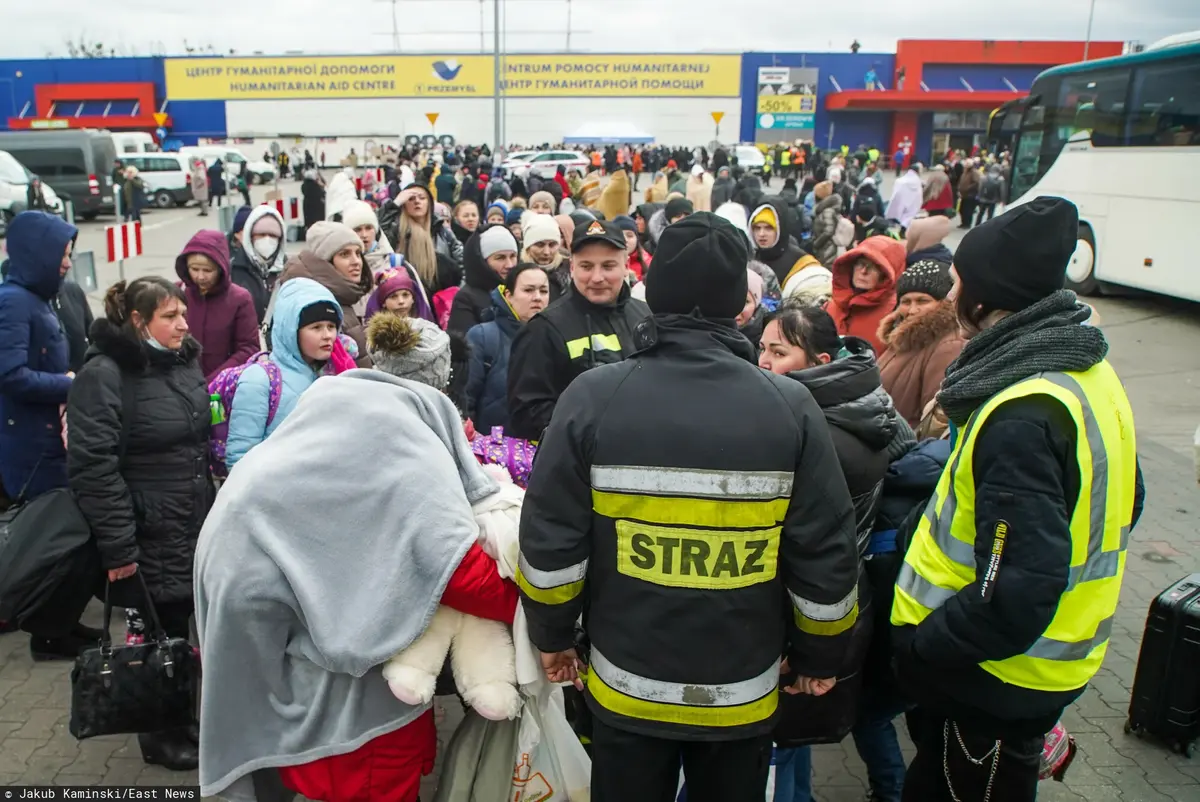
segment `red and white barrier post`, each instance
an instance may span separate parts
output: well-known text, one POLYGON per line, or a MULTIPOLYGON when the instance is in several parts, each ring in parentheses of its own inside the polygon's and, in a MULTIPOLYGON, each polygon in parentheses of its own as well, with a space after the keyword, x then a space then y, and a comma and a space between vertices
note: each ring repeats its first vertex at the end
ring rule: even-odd
POLYGON ((265 201, 264 204, 273 208, 281 215, 285 222, 293 222, 301 219, 301 212, 300 199, 293 197, 265 201))
POLYGON ((143 254, 142 230, 140 221, 134 221, 105 227, 108 263, 118 262, 120 280, 125 281, 124 266, 124 260, 143 254))

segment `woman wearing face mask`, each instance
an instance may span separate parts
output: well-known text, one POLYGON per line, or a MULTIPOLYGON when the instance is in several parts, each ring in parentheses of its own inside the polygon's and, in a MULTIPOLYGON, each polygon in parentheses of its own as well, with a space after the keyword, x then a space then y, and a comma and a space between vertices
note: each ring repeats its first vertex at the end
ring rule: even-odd
POLYGON ((291 412, 303 392, 320 376, 329 373, 330 359, 342 319, 341 309, 329 291, 311 279, 293 279, 280 289, 272 322, 272 347, 268 358, 278 368, 281 380, 275 414, 270 416, 271 383, 266 369, 258 365, 248 366, 239 377, 230 412, 227 441, 226 464, 230 469, 254 447, 267 438, 291 412))
MULTIPOLYGON (((146 277, 113 285, 105 296, 105 316, 93 324, 87 361, 74 381, 67 406, 69 482, 99 550, 113 604, 124 607, 144 607, 145 596, 136 573, 140 572, 168 636, 187 638, 193 605, 193 563, 198 535, 213 500, 214 489, 207 471, 211 418, 206 380, 199 364, 201 345, 189 335, 188 307, 183 291, 160 277, 146 277)), ((194 770, 198 763, 195 727, 138 735, 144 761, 173 770, 194 770)))
POLYGON ((241 237, 231 234, 228 240, 231 252, 230 276, 232 281, 249 292, 253 301, 258 321, 263 322, 270 297, 270 288, 274 278, 283 268, 285 259, 284 236, 284 224, 281 216, 273 207, 261 205, 248 211, 245 221, 236 233, 241 237))
POLYGON ((242 364, 260 348, 258 320, 251 296, 245 289, 231 282, 229 272, 230 258, 227 240, 219 231, 205 230, 195 234, 176 260, 176 272, 184 285, 192 335, 203 347, 199 362, 208 381, 222 370, 242 364))
POLYGON ((570 284, 570 269, 569 260, 563 252, 562 228, 556 218, 541 214, 527 213, 523 219, 524 246, 520 259, 522 263, 534 263, 546 272, 549 278, 550 302, 555 301, 565 293, 570 284))
POLYGON ((479 207, 473 200, 461 200, 454 206, 451 224, 451 230, 460 243, 465 247, 466 242, 479 226, 480 220, 479 207))
POLYGON ((330 291, 341 307, 343 332, 355 342, 357 354, 352 354, 359 367, 371 367, 371 360, 367 353, 364 326, 354 307, 372 288, 374 282, 364 264, 361 239, 352 229, 341 223, 321 221, 312 227, 306 239, 305 250, 289 260, 280 280, 282 285, 295 278, 311 278, 330 291))
POLYGON ((494 319, 476 326, 467 332, 467 342, 471 352, 465 391, 465 412, 480 433, 489 434, 494 427, 506 427, 509 421, 507 396, 508 366, 512 340, 520 327, 549 304, 550 282, 544 270, 527 261, 514 267, 500 285, 490 293, 494 319))
POLYGON ((401 191, 391 204, 384 204, 379 213, 379 228, 395 249, 400 252, 415 268, 430 298, 441 290, 457 286, 461 283, 461 271, 464 247, 451 232, 445 221, 436 218, 434 212, 434 200, 428 188, 414 184, 401 191))
MULTIPOLYGON (((881 384, 879 371, 868 343, 856 337, 840 337, 831 317, 819 308, 785 303, 778 312, 768 317, 761 339, 759 367, 804 383, 824 413, 854 506, 860 557, 864 553, 876 515, 881 488, 890 461, 906 453, 914 441, 913 433, 897 413, 881 384)), ((857 682, 848 681, 858 674, 870 640, 873 609, 865 577, 859 584, 859 615, 852 637, 852 643, 839 676, 842 680, 823 696, 781 696, 782 713, 775 733, 777 767, 775 801, 811 800, 811 756, 809 747, 790 748, 788 744, 825 736, 824 727, 848 729, 853 720, 859 689, 857 682)))
POLYGON ((894 309, 896 281, 905 268, 905 245, 889 237, 874 236, 836 259, 832 268, 832 296, 825 308, 833 319, 839 334, 850 335, 866 340, 878 354, 883 352, 884 346, 878 337, 880 322, 894 309))

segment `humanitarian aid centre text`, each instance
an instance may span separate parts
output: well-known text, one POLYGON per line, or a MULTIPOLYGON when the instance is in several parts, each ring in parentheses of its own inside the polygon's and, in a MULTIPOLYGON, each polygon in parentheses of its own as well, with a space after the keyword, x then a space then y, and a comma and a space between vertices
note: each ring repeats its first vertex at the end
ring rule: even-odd
MULTIPOLYGON (((169 99, 244 99, 344 97, 480 97, 494 93, 493 59, 489 55, 448 58, 402 56, 398 57, 338 57, 235 59, 170 59, 166 66, 169 99)), ((613 95, 638 96, 738 96, 739 90, 740 57, 735 55, 665 56, 538 56, 504 56, 501 73, 501 91, 518 96, 613 95)))

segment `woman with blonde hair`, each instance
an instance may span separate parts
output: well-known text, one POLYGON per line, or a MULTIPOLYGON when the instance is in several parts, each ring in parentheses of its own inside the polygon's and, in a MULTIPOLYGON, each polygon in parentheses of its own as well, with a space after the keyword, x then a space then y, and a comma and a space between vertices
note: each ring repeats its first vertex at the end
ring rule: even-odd
POLYGON ((402 253, 415 268, 430 298, 441 290, 459 286, 462 278, 463 245, 454 235, 445 221, 434 215, 434 198, 427 187, 414 184, 401 191, 391 204, 386 204, 378 213, 380 228, 398 253, 402 253))

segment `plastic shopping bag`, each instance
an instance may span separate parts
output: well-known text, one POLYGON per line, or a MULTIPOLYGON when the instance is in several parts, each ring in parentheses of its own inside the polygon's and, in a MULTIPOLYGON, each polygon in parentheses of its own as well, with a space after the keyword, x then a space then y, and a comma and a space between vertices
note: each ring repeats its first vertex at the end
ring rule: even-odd
POLYGON ((512 786, 508 802, 590 802, 590 760, 567 721, 561 688, 548 685, 535 695, 526 695, 520 721, 513 764, 512 786))

